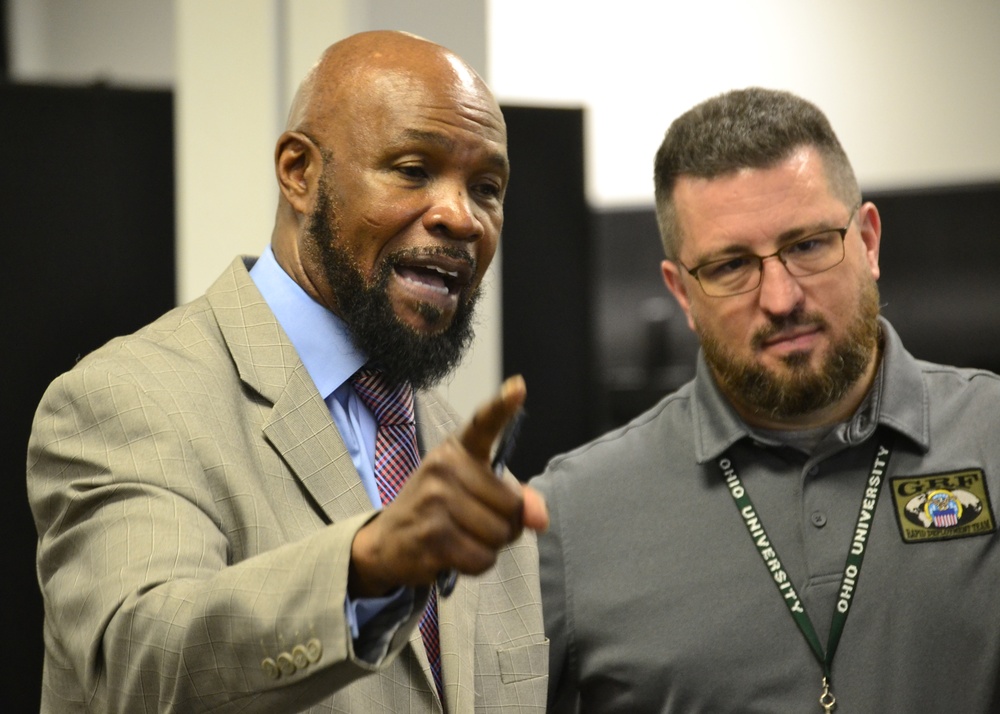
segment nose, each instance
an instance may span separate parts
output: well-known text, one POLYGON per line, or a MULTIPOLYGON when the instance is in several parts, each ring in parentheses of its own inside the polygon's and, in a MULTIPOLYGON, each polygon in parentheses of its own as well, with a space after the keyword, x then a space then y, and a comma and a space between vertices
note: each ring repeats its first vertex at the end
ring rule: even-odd
POLYGON ((788 272, 787 268, 778 256, 770 256, 762 261, 761 284, 759 290, 759 303, 762 310, 773 315, 785 315, 794 311, 800 304, 804 295, 798 280, 788 272))
POLYGON ((463 185, 450 185, 445 185, 434 195, 432 203, 424 214, 424 227, 430 233, 453 240, 474 241, 482 237, 484 232, 483 222, 477 214, 478 208, 470 197, 468 189, 463 185))

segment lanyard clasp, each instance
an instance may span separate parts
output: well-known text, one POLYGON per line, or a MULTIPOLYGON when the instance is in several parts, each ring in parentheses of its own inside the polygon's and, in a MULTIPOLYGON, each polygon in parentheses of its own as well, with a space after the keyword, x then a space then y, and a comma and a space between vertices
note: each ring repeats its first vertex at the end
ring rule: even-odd
POLYGON ((823 708, 825 713, 828 714, 834 711, 836 703, 836 699, 830 688, 829 681, 825 676, 822 683, 823 685, 823 691, 819 699, 819 702, 823 708))

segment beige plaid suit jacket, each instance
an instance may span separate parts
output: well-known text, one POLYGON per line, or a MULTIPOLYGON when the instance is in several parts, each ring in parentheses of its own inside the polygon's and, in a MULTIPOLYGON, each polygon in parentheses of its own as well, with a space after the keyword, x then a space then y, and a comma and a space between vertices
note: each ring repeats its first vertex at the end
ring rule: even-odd
MULTIPOLYGON (((415 610, 393 634, 385 657, 374 666, 357 657, 343 612, 351 541, 373 510, 325 404, 239 258, 202 298, 174 310, 133 335, 113 340, 50 385, 38 409, 29 446, 28 491, 38 531, 38 575, 45 602, 43 712, 442 712, 416 624, 427 595, 419 592, 415 610)), ((535 541, 528 533, 502 552, 495 568, 480 577, 461 577, 454 594, 439 605, 446 712, 543 711, 547 684, 547 642, 543 636, 535 541)), ((457 427, 452 414, 432 393, 419 393, 416 404, 418 439, 424 452, 457 427)))

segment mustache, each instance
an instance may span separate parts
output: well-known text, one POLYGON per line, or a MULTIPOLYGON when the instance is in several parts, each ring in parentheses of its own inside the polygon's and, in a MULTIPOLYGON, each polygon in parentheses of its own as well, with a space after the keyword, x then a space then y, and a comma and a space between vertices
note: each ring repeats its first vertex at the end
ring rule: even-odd
POLYGON ((820 314, 797 311, 786 315, 769 318, 769 324, 756 331, 752 337, 751 344, 754 349, 760 349, 766 341, 787 330, 803 326, 812 328, 825 329, 828 325, 826 319, 820 314))
POLYGON ((385 257, 384 264, 393 267, 410 262, 417 259, 435 256, 444 256, 465 263, 474 273, 478 264, 474 256, 466 250, 453 246, 427 246, 402 249, 392 252, 385 257))

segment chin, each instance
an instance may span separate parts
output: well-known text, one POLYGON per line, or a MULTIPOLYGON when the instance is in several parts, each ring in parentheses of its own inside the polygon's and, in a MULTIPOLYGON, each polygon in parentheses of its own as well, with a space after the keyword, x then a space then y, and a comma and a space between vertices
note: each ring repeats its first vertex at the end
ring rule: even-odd
POLYGON ((454 316, 453 312, 444 313, 438 308, 424 303, 420 303, 415 306, 394 310, 398 321, 403 325, 417 334, 430 337, 443 333, 451 326, 454 316))
POLYGON ((784 368, 791 371, 799 372, 808 368, 814 370, 819 369, 819 364, 813 363, 822 363, 822 357, 813 351, 795 351, 783 355, 779 360, 779 364, 784 368))

